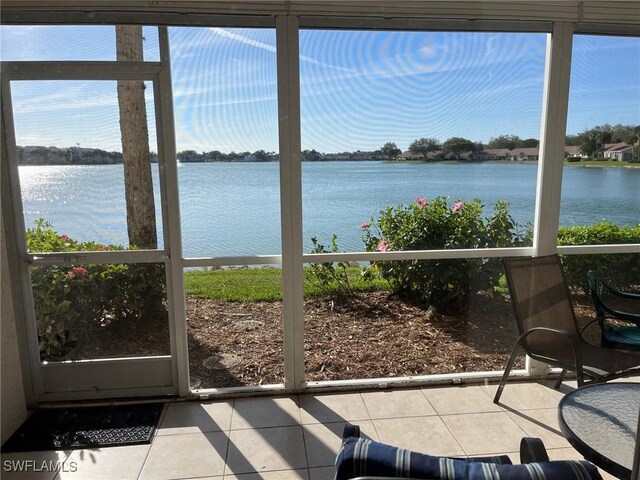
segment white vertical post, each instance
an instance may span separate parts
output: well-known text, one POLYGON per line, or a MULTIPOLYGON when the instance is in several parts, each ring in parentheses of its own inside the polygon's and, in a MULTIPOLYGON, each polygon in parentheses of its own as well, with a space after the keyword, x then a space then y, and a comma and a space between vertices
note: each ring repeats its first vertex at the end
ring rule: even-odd
POLYGON ((534 230, 534 248, 536 256, 549 255, 556 252, 559 221, 563 167, 567 117, 573 35, 572 24, 564 22, 555 22, 551 36, 547 44, 546 66, 540 138, 540 148, 534 230))
POLYGON ((302 214, 301 147, 300 128, 299 34, 299 22, 296 16, 276 16, 278 98, 279 132, 281 222, 282 242, 282 268, 285 380, 285 389, 300 389, 305 382, 304 363, 304 316, 302 214))
POLYGON ((188 396, 190 390, 189 377, 189 364, 184 291, 184 278, 182 260, 182 247, 175 134, 169 43, 167 27, 158 27, 160 52, 162 68, 159 74, 155 98, 156 118, 156 129, 158 141, 160 175, 163 204, 163 218, 167 220, 163 226, 165 249, 169 252, 170 258, 167 264, 167 291, 171 337, 171 350, 174 369, 174 381, 177 381, 179 394, 182 397, 188 396))
MULTIPOLYGON (((571 22, 554 22, 552 33, 547 41, 546 63, 542 113, 538 173, 534 229, 534 255, 539 256, 556 254, 561 201, 563 167, 570 79, 573 31, 571 22)), ((549 372, 549 366, 527 357, 526 368, 529 375, 541 375, 549 372)))

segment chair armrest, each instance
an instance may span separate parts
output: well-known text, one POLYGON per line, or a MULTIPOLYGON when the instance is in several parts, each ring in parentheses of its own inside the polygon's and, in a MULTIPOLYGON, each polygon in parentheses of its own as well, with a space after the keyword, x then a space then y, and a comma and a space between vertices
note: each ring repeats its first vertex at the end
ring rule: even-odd
MULTIPOLYGON (((579 386, 582 386, 583 371, 582 362, 582 356, 578 345, 578 341, 575 335, 565 330, 555 329, 547 327, 532 327, 520 335, 516 342, 514 349, 524 341, 526 337, 533 333, 543 331, 545 332, 558 334, 567 340, 570 345, 573 352, 575 372, 578 379, 579 386)), ((535 356, 535 353, 530 353, 531 356, 535 356)), ((542 358, 541 354, 536 356, 542 358)))
POLYGON ((518 342, 525 339, 528 336, 533 333, 543 331, 550 333, 556 333, 562 336, 568 340, 572 347, 574 351, 578 351, 578 346, 577 341, 574 334, 571 333, 566 330, 558 329, 547 327, 532 327, 524 332, 518 339, 518 342))
POLYGON ((606 307, 606 313, 605 317, 613 319, 621 320, 633 323, 640 327, 640 313, 637 314, 619 311, 613 310, 606 307))
POLYGON ((633 300, 638 302, 638 313, 633 313, 625 311, 618 310, 611 307, 606 304, 600 298, 600 304, 604 312, 605 318, 611 318, 625 321, 634 323, 640 327, 640 295, 632 297, 625 296, 624 298, 633 300))
POLYGON ((632 300, 636 300, 640 301, 640 293, 630 292, 618 290, 612 287, 605 282, 601 282, 604 287, 611 293, 616 296, 627 299, 632 300))
POLYGON ((359 425, 356 425, 347 423, 344 427, 342 437, 343 441, 346 440, 351 437, 356 437, 356 438, 360 437, 360 429, 359 425))
POLYGON ((523 437, 520 443, 520 462, 523 464, 539 462, 547 462, 549 459, 545 446, 541 439, 530 437, 523 437))
MULTIPOLYGON (((619 298, 622 298, 628 300, 640 302, 640 293, 622 291, 616 289, 612 287, 606 283, 601 281, 602 286, 607 289, 609 293, 619 298)), ((640 309, 640 304, 639 307, 640 309)))

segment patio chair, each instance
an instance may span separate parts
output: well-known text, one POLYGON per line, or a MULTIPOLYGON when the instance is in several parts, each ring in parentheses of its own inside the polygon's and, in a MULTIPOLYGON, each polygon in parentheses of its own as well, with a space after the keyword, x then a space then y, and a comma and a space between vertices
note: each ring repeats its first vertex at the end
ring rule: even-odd
POLYGON ((559 388, 567 371, 576 372, 578 387, 584 386, 586 377, 588 381, 601 382, 616 378, 640 373, 640 355, 591 345, 581 337, 569 293, 558 255, 540 257, 508 258, 503 260, 519 335, 507 364, 493 402, 498 403, 519 349, 521 346, 531 358, 562 369, 555 388, 559 388))
POLYGON ((587 274, 589 288, 595 308, 597 321, 601 329, 601 346, 608 348, 616 348, 630 350, 640 350, 640 294, 620 291, 612 287, 602 279, 599 272, 590 270, 587 274))
POLYGON ((520 457, 521 465, 513 465, 509 457, 505 455, 477 458, 458 458, 433 456, 419 453, 359 437, 359 428, 354 425, 345 425, 342 446, 337 456, 335 480, 430 479, 487 480, 491 479, 512 480, 535 480, 543 478, 550 480, 593 480, 602 479, 596 467, 587 461, 550 461, 542 441, 537 438, 522 438, 520 445, 520 457))

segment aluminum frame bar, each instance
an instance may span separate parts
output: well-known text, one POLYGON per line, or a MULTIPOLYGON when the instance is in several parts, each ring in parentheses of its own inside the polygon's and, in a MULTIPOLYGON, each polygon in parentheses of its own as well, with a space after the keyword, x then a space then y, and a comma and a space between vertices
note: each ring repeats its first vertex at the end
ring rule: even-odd
POLYGON ((111 251, 63 252, 54 252, 32 253, 26 254, 24 261, 32 265, 88 264, 86 263, 98 264, 121 263, 127 264, 136 263, 163 263, 169 259, 169 253, 164 250, 113 250, 111 251))
POLYGON ((160 73, 163 67, 160 62, 120 62, 98 61, 54 61, 20 62, 9 61, 0 63, 1 72, 9 81, 24 80, 41 80, 45 81, 68 80, 98 80, 103 81, 132 80, 153 81, 160 73))
POLYGON ((292 390, 301 388, 304 382, 304 297, 303 286, 304 278, 303 261, 301 151, 300 110, 299 41, 298 18, 290 16, 276 16, 276 25, 279 134, 280 158, 280 190, 281 212, 283 304, 285 376, 285 389, 292 390))
POLYGON ((300 29, 367 30, 438 31, 491 32, 514 32, 551 33, 553 23, 549 21, 486 20, 466 19, 403 18, 391 16, 387 18, 380 18, 349 16, 309 16, 301 15, 300 20, 300 29))
POLYGON ((10 221, 2 224, 5 229, 7 224, 11 226, 6 236, 6 242, 13 242, 12 246, 16 253, 17 269, 10 272, 12 283, 19 286, 20 291, 16 294, 20 299, 22 318, 17 318, 16 325, 18 338, 22 344, 19 349, 22 369, 26 400, 30 405, 43 395, 43 384, 42 373, 40 369, 40 354, 38 344, 38 335, 35 320, 35 312, 28 264, 25 260, 27 253, 26 232, 24 220, 19 174, 16 155, 16 144, 11 91, 8 77, 3 76, 1 84, 2 122, 2 138, 7 155, 2 160, 2 173, 3 199, 9 197, 10 221))
POLYGON ((3 11, 2 20, 2 25, 113 25, 118 24, 160 26, 217 26, 255 28, 273 28, 275 24, 274 14, 252 15, 233 15, 200 13, 146 12, 102 11, 98 13, 85 11, 3 11))
POLYGON ((556 22, 547 44, 547 49, 540 138, 540 156, 538 164, 538 175, 534 227, 534 247, 536 257, 556 253, 559 223, 565 139, 567 120, 573 32, 571 23, 556 22))
POLYGON ((161 189, 163 193, 163 213, 166 223, 164 228, 165 242, 170 248, 170 258, 166 264, 167 274, 167 290, 169 314, 169 321, 174 379, 177 384, 179 395, 186 396, 189 391, 189 362, 184 291, 184 278, 182 262, 182 244, 175 130, 173 107, 173 94, 170 63, 170 47, 167 27, 158 27, 161 62, 162 66, 157 82, 158 94, 155 98, 156 120, 159 140, 158 144, 159 154, 164 160, 161 164, 161 189))

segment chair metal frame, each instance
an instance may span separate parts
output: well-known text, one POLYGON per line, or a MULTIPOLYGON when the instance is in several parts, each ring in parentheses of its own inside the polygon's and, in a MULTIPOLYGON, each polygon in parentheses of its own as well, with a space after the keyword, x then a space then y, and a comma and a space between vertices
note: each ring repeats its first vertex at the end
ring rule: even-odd
POLYGON ((587 274, 587 281, 596 312, 596 319, 600 327, 602 333, 601 340, 601 346, 609 348, 617 348, 635 350, 640 350, 640 345, 630 343, 613 341, 607 337, 606 332, 610 327, 606 324, 607 319, 621 320, 627 323, 634 323, 640 330, 640 294, 636 293, 621 291, 616 289, 603 280, 599 272, 590 269, 587 274), (602 297, 603 289, 615 297, 638 302, 638 313, 628 312, 615 309, 606 303, 602 297))
POLYGON ((619 351, 611 351, 611 358, 620 362, 626 368, 616 369, 608 369, 601 362, 596 366, 585 365, 585 353, 593 352, 599 348, 589 344, 581 337, 574 312, 570 294, 558 255, 536 257, 516 257, 503 259, 508 284, 517 325, 520 334, 513 348, 494 398, 494 403, 498 403, 503 391, 520 348, 524 349, 527 355, 533 359, 562 368, 562 370, 555 386, 557 390, 563 381, 567 371, 575 371, 579 388, 586 383, 596 383, 636 374, 640 374, 640 356, 625 358, 626 353, 619 351), (548 326, 535 326, 525 329, 524 324, 526 315, 519 311, 519 296, 514 285, 513 269, 524 266, 534 269, 538 266, 552 268, 562 281, 562 285, 555 288, 562 289, 561 295, 557 298, 559 302, 568 302, 564 305, 571 318, 562 319, 571 326, 572 331, 560 328, 552 328, 548 326), (571 353, 572 363, 537 353, 526 341, 531 334, 545 332, 563 339, 571 353))

